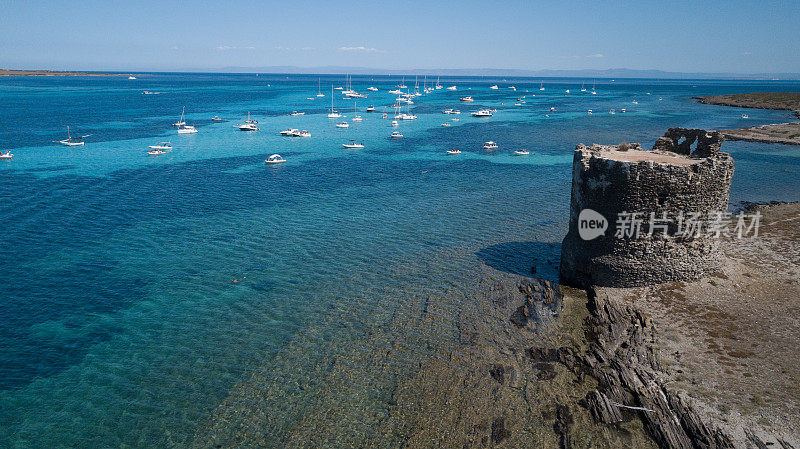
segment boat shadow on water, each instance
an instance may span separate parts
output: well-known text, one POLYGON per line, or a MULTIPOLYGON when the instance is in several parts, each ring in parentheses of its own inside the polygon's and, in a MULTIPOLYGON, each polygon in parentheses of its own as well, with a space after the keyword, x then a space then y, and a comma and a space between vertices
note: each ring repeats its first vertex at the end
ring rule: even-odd
POLYGON ((521 276, 534 277, 558 283, 558 269, 562 243, 530 241, 531 242, 504 242, 483 248, 476 252, 478 259, 488 266, 499 271, 521 276))

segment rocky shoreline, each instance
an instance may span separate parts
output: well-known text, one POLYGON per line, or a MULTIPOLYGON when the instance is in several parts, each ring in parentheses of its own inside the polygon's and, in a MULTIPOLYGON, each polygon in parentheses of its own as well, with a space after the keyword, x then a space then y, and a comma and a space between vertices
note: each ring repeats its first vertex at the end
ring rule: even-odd
MULTIPOLYGON (((741 94, 693 97, 703 104, 756 109, 790 110, 800 119, 800 93, 781 93, 764 92, 760 93, 745 93, 741 94)), ((729 140, 736 140, 766 143, 775 143, 793 145, 800 145, 800 123, 790 122, 763 125, 749 128, 718 130, 729 140)))

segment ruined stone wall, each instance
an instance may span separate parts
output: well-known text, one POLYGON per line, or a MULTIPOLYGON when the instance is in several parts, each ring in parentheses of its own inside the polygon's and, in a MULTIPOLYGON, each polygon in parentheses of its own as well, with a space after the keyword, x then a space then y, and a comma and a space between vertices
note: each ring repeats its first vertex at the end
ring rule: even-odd
POLYGON ((672 129, 657 142, 657 148, 641 160, 626 155, 645 153, 638 145, 632 147, 633 153, 628 153, 630 146, 621 146, 577 145, 574 155, 569 231, 563 242, 560 270, 561 282, 582 287, 590 285, 620 287, 639 286, 679 280, 696 279, 717 270, 721 262, 718 239, 705 235, 694 238, 676 238, 678 223, 670 223, 668 231, 647 235, 648 227, 643 224, 639 238, 615 238, 618 214, 625 212, 639 212, 648 219, 651 211, 660 216, 664 212, 671 217, 696 212, 706 215, 714 211, 727 212, 729 189, 734 167, 733 160, 728 154, 720 152, 721 136, 683 129, 672 129), (581 211, 588 208, 600 213, 609 222, 605 234, 592 240, 580 238, 578 218, 581 211), (682 131, 700 142, 694 150, 687 151, 682 131), (680 147, 680 152, 668 151, 680 147))

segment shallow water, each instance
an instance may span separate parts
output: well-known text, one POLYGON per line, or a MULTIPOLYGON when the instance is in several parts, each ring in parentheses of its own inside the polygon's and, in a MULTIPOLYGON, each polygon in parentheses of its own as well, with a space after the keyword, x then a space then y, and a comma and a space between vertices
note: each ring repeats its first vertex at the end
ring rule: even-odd
MULTIPOLYGON (((315 370, 346 348, 371 354, 374 348, 357 348, 363 334, 422 307, 435 297, 442 322, 424 330, 424 338, 403 338, 404 350, 391 380, 440 346, 454 344, 451 322, 488 269, 526 276, 535 264, 538 275, 554 279, 568 211, 572 150, 576 143, 652 142, 670 126, 728 128, 792 120, 787 111, 746 110, 694 104, 690 96, 755 91, 799 91, 799 83, 711 81, 606 80, 597 84, 598 95, 578 92, 582 80, 550 79, 539 92, 539 80, 463 78, 442 80, 443 85, 457 84, 459 92, 440 90, 419 98, 411 109, 420 119, 399 124, 404 139, 389 141, 390 121, 363 110, 368 104, 385 111, 394 97, 385 92, 398 82, 384 77, 354 77, 355 88, 363 93, 370 84, 382 90, 356 103, 365 120, 342 131, 328 117, 331 83, 343 85, 343 77, 323 77, 323 98, 317 98, 317 76, 151 74, 133 81, 122 78, 0 78, 0 148, 11 148, 16 158, 0 163, 0 223, 5 233, 0 258, 6 280, 0 290, 0 446, 23 447, 185 446, 231 389, 257 371, 281 385, 308 382, 315 370), (64 137, 67 124, 75 134, 90 134, 85 147, 66 148, 51 143, 64 137), (186 105, 188 122, 201 130, 197 135, 178 135, 171 126, 186 105), (175 149, 158 157, 146 156, 147 144, 170 139, 175 149), (233 128, 250 112, 259 122, 260 132, 246 134, 233 128), (290 127, 311 130, 312 138, 284 138, 277 131, 290 127), (491 119, 471 118, 467 112, 484 107, 499 109, 491 119), (262 161, 270 153, 282 153, 288 163, 269 167, 262 161), (344 150, 340 145, 350 139, 365 141, 364 150, 344 150), (439 111, 452 107, 464 110, 456 123, 439 111), (480 149, 483 141, 496 140, 501 149, 490 153, 480 149), (487 89, 494 84, 517 86, 517 91, 487 89), (458 103, 458 96, 474 95, 476 103, 458 103), (513 149, 529 148, 529 157, 513 156, 513 149), (447 148, 461 148, 461 156, 445 155, 447 148), (512 106, 522 95, 527 95, 524 106, 512 106), (292 110, 307 112, 303 117, 287 116, 292 110), (209 121, 214 114, 226 119, 220 123, 209 121)), ((800 148, 730 141, 723 146, 737 161, 730 201, 800 200, 800 148)), ((313 410, 312 394, 294 394, 287 386, 271 404, 282 421, 276 432, 313 410)), ((370 378, 369 360, 356 358, 343 372, 355 378, 370 378)), ((354 104, 335 93, 335 106, 350 119, 354 104)), ((363 408, 384 400, 377 397, 346 397, 363 408)), ((410 318, 403 336, 421 332, 410 318)))

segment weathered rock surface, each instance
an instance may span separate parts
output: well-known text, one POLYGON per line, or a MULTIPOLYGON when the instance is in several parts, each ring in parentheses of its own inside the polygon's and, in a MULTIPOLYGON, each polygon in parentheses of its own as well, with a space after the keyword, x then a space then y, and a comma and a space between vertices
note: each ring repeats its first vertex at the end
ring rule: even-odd
POLYGON ((733 159, 727 154, 719 151, 721 139, 718 134, 672 127, 656 144, 656 150, 645 151, 627 146, 578 145, 574 154, 569 230, 563 241, 560 274, 562 283, 575 286, 600 286, 631 287, 678 280, 695 279, 716 271, 721 264, 718 241, 703 234, 680 234, 682 225, 678 218, 697 214, 705 221, 713 212, 727 212, 730 183, 734 168, 733 159), (609 222, 605 233, 591 240, 583 240, 579 227, 587 224, 580 220, 580 212, 587 209, 597 212, 609 222), (655 218, 668 218, 659 229, 648 224, 655 218), (634 236, 618 234, 621 229, 635 232, 634 236))

